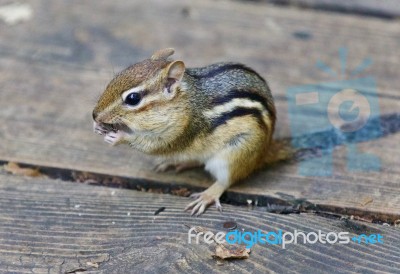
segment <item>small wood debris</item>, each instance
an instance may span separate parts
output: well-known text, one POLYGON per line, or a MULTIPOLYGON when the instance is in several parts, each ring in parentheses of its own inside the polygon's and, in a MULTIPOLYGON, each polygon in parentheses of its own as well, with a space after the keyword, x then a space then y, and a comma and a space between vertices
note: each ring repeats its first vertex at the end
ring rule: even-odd
POLYGON ((17 163, 11 162, 10 162, 5 165, 4 166, 4 170, 11 173, 15 175, 27 176, 32 177, 39 177, 44 176, 39 170, 39 168, 24 168, 20 167, 17 163))
POLYGON ((373 219, 368 217, 354 216, 353 215, 353 220, 363 221, 364 222, 373 223, 373 219))
POLYGON ((96 262, 86 262, 87 265, 91 267, 98 268, 99 266, 100 265, 96 262))
MULTIPOLYGON (((218 260, 235 259, 245 259, 249 258, 249 255, 251 251, 252 250, 242 245, 223 243, 218 243, 215 238, 215 233, 212 232, 203 227, 199 226, 194 226, 194 231, 197 233, 201 233, 199 232, 205 233, 209 232, 213 233, 212 239, 216 245, 216 248, 214 254, 212 254, 212 257, 218 260)), ((191 226, 185 224, 186 227, 191 228, 191 226)), ((221 263, 221 260, 216 263, 221 263)))
POLYGON ((187 197, 192 193, 188 190, 190 189, 184 188, 181 188, 177 189, 171 190, 171 194, 183 197, 187 197))
POLYGON ((373 198, 371 197, 363 197, 360 201, 360 205, 363 206, 365 206, 373 202, 373 198))
POLYGON ((250 249, 247 248, 243 246, 233 245, 232 244, 232 248, 228 248, 223 245, 217 245, 216 250, 215 248, 215 253, 213 256, 214 258, 227 259, 245 259, 249 258, 250 249))
POLYGON ((143 188, 143 190, 142 191, 150 193, 161 194, 165 193, 164 192, 161 188, 148 188, 147 190, 143 188))

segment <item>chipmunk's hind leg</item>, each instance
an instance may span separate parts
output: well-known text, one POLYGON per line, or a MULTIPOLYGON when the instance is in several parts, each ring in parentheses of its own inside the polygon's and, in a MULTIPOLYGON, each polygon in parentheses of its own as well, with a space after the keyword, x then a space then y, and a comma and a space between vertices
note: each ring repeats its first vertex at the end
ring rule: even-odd
POLYGON ((236 182, 246 177, 262 164, 263 155, 265 152, 267 141, 262 134, 250 134, 238 142, 229 144, 220 152, 206 162, 205 169, 209 171, 216 179, 216 181, 211 187, 200 193, 195 193, 191 196, 197 199, 189 204, 184 210, 188 210, 192 209, 191 214, 197 216, 203 213, 207 207, 214 203, 221 212, 222 208, 219 199, 222 194, 232 185, 236 182))
POLYGON ((173 160, 169 160, 161 159, 156 164, 154 168, 155 171, 160 173, 170 171, 170 170, 175 172, 178 173, 188 170, 203 166, 203 164, 197 161, 195 161, 177 162, 173 160))

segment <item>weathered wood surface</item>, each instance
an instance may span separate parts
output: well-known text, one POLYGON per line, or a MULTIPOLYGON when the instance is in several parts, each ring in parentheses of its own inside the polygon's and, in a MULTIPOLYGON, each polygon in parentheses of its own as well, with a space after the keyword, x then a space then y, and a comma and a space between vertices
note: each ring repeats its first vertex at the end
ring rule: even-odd
POLYGON ((287 5, 299 7, 304 8, 308 8, 327 11, 333 11, 337 12, 355 14, 367 16, 373 16, 382 18, 393 19, 400 17, 400 8, 399 4, 397 0, 387 0, 383 1, 375 0, 350 0, 352 1, 344 0, 260 0, 272 3, 282 5, 287 5))
POLYGON ((223 215, 214 211, 197 218, 190 217, 181 209, 190 199, 181 197, 86 185, 40 178, 28 178, 5 174, 0 170, 0 273, 62 273, 70 271, 82 271, 105 273, 172 273, 180 272, 191 273, 262 273, 270 272, 283 273, 301 272, 306 273, 332 273, 377 272, 396 273, 400 267, 400 249, 399 228, 334 219, 329 219, 308 214, 278 215, 227 205, 223 215), (252 249, 248 260, 223 261, 221 266, 212 256, 215 246, 202 242, 198 245, 187 243, 188 226, 200 226, 215 232, 220 231, 228 232, 223 227, 224 222, 234 220, 237 224, 237 228, 252 232, 260 228, 263 232, 280 230, 289 231, 300 230, 306 232, 322 230, 323 233, 347 231, 353 235, 377 233, 383 234, 384 244, 369 246, 364 244, 332 245, 315 244, 311 245, 291 245, 284 249, 279 246, 257 244, 252 249), (157 215, 153 215, 161 206, 166 209, 157 215))
MULTIPOLYGON (((185 60, 188 66, 197 66, 224 60, 236 60, 252 66, 268 79, 275 96, 279 116, 276 137, 290 136, 285 92, 288 86, 335 80, 315 69, 315 62, 320 59, 340 71, 338 49, 345 45, 349 51, 348 67, 353 69, 367 56, 375 62, 363 75, 373 75, 377 81, 381 114, 398 112, 400 81, 397 74, 400 69, 398 56, 400 28, 400 22, 352 16, 274 7, 269 5, 219 1, 186 2, 182 1, 46 1, 34 0, 29 2, 34 12, 30 21, 13 26, 2 25, 0 35, 0 118, 0 160, 13 161, 38 165, 124 176, 175 185, 179 184, 205 188, 212 180, 203 172, 197 170, 180 174, 158 174, 152 171, 151 159, 123 147, 108 148, 99 137, 92 133, 91 111, 97 98, 114 73, 131 63, 148 57, 155 49, 170 46, 176 48, 176 57, 185 60)), ((296 163, 267 169, 231 189, 231 193, 254 194, 267 201, 283 201, 304 200, 328 210, 337 210, 349 214, 368 212, 382 221, 393 221, 400 216, 399 148, 400 134, 392 134, 380 139, 360 144, 361 149, 379 155, 383 164, 382 172, 352 173, 346 171, 345 147, 336 149, 335 174, 330 177, 319 178, 298 176, 296 163)))

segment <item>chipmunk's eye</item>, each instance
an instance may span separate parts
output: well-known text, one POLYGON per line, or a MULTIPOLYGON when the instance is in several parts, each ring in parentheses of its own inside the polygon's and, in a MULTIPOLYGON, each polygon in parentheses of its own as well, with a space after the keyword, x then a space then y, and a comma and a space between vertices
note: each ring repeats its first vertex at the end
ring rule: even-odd
POLYGON ((141 99, 141 94, 136 92, 131 92, 133 93, 128 94, 125 99, 124 102, 126 104, 131 106, 135 106, 135 105, 139 104, 139 103, 141 99))

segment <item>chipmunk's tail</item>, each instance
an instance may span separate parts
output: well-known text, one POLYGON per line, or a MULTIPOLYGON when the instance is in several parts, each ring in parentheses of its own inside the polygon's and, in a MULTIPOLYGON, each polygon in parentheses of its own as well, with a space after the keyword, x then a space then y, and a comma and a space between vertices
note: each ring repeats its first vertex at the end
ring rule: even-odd
POLYGON ((265 162, 265 164, 270 165, 275 164, 281 162, 293 160, 295 158, 296 150, 296 149, 292 147, 291 140, 288 138, 283 138, 285 139, 272 140, 266 155, 265 162))
MULTIPOLYGON (((284 138, 271 141, 271 145, 266 157, 265 163, 270 165, 284 161, 300 161, 320 155, 322 151, 331 150, 337 146, 345 144, 364 142, 383 137, 400 131, 400 113, 392 113, 379 116, 371 116, 367 125, 363 128, 353 132, 349 132, 345 133, 339 129, 333 128, 289 138, 284 138)), ((342 126, 346 127, 347 125, 342 126)))
POLYGON ((291 138, 285 138, 274 140, 271 143, 265 159, 265 164, 268 165, 276 164, 282 162, 297 162, 321 155, 321 151, 330 150, 339 145, 344 143, 342 134, 333 128, 329 130, 321 131, 302 135, 291 138))

